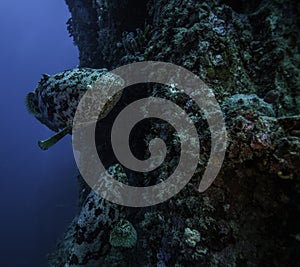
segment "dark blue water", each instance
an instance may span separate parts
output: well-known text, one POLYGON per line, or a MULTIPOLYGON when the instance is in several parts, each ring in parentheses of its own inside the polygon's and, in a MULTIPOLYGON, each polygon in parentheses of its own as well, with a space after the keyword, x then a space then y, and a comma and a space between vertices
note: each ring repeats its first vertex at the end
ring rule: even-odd
POLYGON ((51 74, 67 69, 76 67, 78 63, 77 51, 68 35, 65 24, 70 15, 63 0, 30 0, 24 1, 10 0, 0 2, 0 88, 1 92, 0 105, 1 126, 0 131, 0 231, 0 266, 11 267, 25 266, 32 267, 47 266, 46 254, 54 249, 56 242, 72 219, 77 210, 76 166, 73 157, 70 137, 64 139, 48 151, 41 151, 37 145, 37 141, 48 137, 53 134, 25 111, 24 100, 25 94, 34 89, 43 72, 51 74))

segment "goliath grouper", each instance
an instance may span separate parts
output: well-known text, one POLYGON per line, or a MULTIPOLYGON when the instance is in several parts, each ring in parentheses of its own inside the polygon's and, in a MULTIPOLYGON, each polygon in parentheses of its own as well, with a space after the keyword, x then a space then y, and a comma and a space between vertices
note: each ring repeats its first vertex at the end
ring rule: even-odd
MULTIPOLYGON (((94 85, 102 75, 106 74, 105 78, 107 81, 104 86, 96 86, 97 89, 102 90, 109 90, 109 85, 113 85, 114 83, 119 86, 123 86, 123 82, 120 78, 113 74, 108 73, 107 69, 76 68, 74 69, 68 70, 52 75, 44 74, 34 91, 27 94, 25 101, 28 111, 38 119, 38 120, 49 128, 57 133, 48 139, 43 141, 39 141, 38 144, 41 149, 45 150, 52 146, 66 135, 71 134, 72 130, 73 119, 79 102, 86 90, 94 88, 94 85)), ((118 93, 108 99, 103 109, 100 113, 98 119, 104 118, 119 100, 122 93, 118 93)), ((105 97, 105 92, 103 94, 105 97)))

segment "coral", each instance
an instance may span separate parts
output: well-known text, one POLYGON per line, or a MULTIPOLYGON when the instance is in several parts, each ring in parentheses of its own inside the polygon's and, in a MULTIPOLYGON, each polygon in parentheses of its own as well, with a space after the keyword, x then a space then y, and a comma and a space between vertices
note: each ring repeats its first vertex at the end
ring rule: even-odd
POLYGON ((137 235, 136 231, 133 226, 129 221, 125 220, 121 220, 121 221, 117 223, 111 231, 110 234, 109 241, 112 246, 117 247, 121 247, 130 248, 134 246, 136 244, 137 240, 137 235))
MULTIPOLYGON (((167 201, 152 207, 135 209, 114 205, 99 198, 82 185, 81 199, 86 198, 79 215, 74 221, 62 242, 51 258, 52 266, 83 266, 276 266, 299 265, 299 216, 300 183, 299 172, 300 151, 299 36, 299 3, 295 0, 282 1, 260 0, 251 1, 223 0, 204 1, 186 0, 182 1, 150 0, 145 1, 117 0, 76 0, 67 2, 72 14, 68 29, 80 51, 80 67, 112 68, 125 64, 145 60, 154 60, 171 62, 189 69, 211 87, 224 113, 228 137, 226 157, 218 177, 207 191, 201 194, 197 190, 210 154, 210 135, 205 117, 192 100, 174 87, 155 85, 138 85, 124 92, 119 108, 139 98, 151 95, 170 99, 185 110, 195 124, 201 142, 200 161, 193 177, 183 190, 167 201), (134 226, 138 235, 133 247, 113 247, 109 241, 109 235, 116 226, 127 221, 134 226)), ((165 140, 168 149, 165 161, 156 171, 141 175, 114 164, 117 160, 112 156, 113 152, 109 145, 111 119, 104 118, 96 128, 99 155, 117 179, 123 182, 140 186, 151 185, 164 181, 177 165, 180 154, 180 139, 170 124, 153 120, 132 138, 131 147, 141 160, 150 156, 146 146, 155 136, 165 140)), ((30 104, 29 111, 37 112, 30 104)), ((103 176, 103 183, 107 182, 103 176)))
POLYGON ((195 247, 198 241, 199 243, 200 239, 200 234, 197 230, 193 229, 193 230, 187 227, 188 228, 185 228, 184 232, 184 236, 186 244, 191 247, 195 247))
POLYGON ((97 46, 97 42, 94 42, 98 36, 99 27, 97 21, 98 16, 97 12, 93 7, 92 0, 78 0, 74 1, 70 0, 66 0, 70 11, 72 13, 72 17, 67 22, 69 34, 73 37, 74 44, 79 47, 79 58, 81 62, 81 67, 99 68, 100 65, 103 65, 103 61, 101 59, 101 49, 97 46))
POLYGON ((244 114, 248 112, 256 113, 258 117, 258 115, 262 115, 271 117, 275 117, 275 113, 272 105, 264 101, 256 95, 254 94, 235 94, 225 99, 222 103, 222 108, 226 115, 227 116, 235 115, 235 116, 244 114))

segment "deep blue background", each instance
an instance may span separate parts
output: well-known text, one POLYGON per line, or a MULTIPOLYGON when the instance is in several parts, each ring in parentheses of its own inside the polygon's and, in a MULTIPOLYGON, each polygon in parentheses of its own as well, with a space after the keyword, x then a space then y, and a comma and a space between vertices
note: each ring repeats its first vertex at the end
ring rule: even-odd
POLYGON ((7 267, 14 267, 23 266, 34 267, 47 266, 46 254, 54 250, 56 241, 60 238, 77 211, 77 189, 76 178, 77 172, 73 156, 70 136, 65 138, 48 151, 41 151, 37 145, 37 140, 48 138, 53 133, 27 113, 24 103, 25 94, 34 89, 43 72, 51 74, 67 69, 76 67, 78 63, 77 49, 73 45, 66 29, 66 21, 71 16, 63 0, 10 0, 0 2, 0 88, 1 92, 0 103, 1 128, 0 135, 0 266, 7 267))

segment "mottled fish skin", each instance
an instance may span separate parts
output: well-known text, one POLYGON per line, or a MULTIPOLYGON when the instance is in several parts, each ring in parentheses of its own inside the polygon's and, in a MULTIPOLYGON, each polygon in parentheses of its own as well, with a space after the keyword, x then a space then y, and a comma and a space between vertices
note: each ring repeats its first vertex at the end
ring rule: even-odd
MULTIPOLYGON (((96 81, 99 77, 108 72, 106 69, 76 68, 74 69, 68 70, 52 75, 44 74, 42 78, 39 82, 35 90, 35 91, 29 93, 26 98, 26 104, 29 112, 35 116, 38 120, 52 130, 56 132, 68 126, 72 125, 74 115, 79 102, 81 98, 87 89, 91 88, 91 84, 96 81)), ((112 104, 109 108, 110 110, 120 98, 120 95, 114 99, 113 98, 112 104)))

